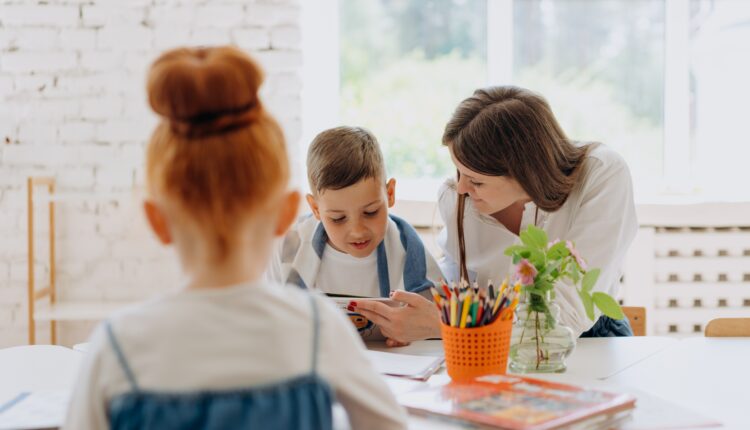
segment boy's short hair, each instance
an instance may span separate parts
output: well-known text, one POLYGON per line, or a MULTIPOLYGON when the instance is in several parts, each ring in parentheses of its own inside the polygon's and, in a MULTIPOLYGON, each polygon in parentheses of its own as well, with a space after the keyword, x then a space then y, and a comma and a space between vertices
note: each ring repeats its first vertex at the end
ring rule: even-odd
POLYGON ((378 180, 385 180, 385 170, 383 158, 379 145, 374 135, 368 130, 361 127, 342 126, 323 131, 316 136, 309 147, 307 158, 308 179, 312 192, 317 193, 327 189, 336 190, 351 186, 364 179, 371 178, 378 180))

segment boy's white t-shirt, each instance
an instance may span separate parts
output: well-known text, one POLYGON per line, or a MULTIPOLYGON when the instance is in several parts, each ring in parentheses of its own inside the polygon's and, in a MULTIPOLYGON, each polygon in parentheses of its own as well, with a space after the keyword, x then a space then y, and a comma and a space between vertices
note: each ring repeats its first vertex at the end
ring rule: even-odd
MULTIPOLYGON (((311 372, 313 329, 312 308, 308 292, 295 286, 259 282, 223 288, 178 291, 120 313, 109 321, 140 389, 170 392, 248 388, 281 382, 311 372)), ((319 319, 318 375, 328 383, 347 412, 353 429, 405 429, 405 412, 396 402, 384 381, 375 371, 365 355, 364 346, 353 325, 331 301, 317 293, 312 293, 317 304, 319 319)), ((81 370, 70 404, 65 428, 78 430, 108 428, 107 405, 113 397, 132 390, 102 325, 92 334, 91 346, 81 370)))
POLYGON ((360 258, 339 251, 327 244, 325 249, 314 288, 326 293, 367 297, 380 297, 379 280, 377 266, 377 252, 373 251, 368 257, 360 258))

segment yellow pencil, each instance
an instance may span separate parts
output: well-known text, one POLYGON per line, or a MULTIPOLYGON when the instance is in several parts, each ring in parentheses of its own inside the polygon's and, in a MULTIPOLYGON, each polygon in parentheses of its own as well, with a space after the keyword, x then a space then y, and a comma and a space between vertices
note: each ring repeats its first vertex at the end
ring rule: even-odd
POLYGON ((500 316, 501 320, 504 320, 512 318, 514 311, 518 304, 520 292, 520 287, 521 287, 520 283, 516 283, 513 290, 512 296, 512 300, 509 306, 502 311, 500 316))
POLYGON ((507 290, 508 284, 508 280, 509 279, 505 278, 502 283, 501 287, 496 295, 494 303, 492 307, 492 314, 494 315, 502 301, 503 296, 504 296, 507 290))
POLYGON ((437 304, 438 308, 440 308, 441 302, 441 297, 436 288, 434 286, 429 288, 433 297, 435 303, 437 304))
POLYGON ((466 327, 466 321, 469 309, 472 302, 472 295, 471 290, 467 290, 464 297, 463 302, 461 317, 460 325, 461 329, 466 327))

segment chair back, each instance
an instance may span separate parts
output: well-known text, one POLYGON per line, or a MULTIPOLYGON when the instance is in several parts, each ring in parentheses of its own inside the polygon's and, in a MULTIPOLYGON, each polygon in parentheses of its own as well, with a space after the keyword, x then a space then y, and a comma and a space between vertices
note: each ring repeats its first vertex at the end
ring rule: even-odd
POLYGON ((750 337, 750 318, 717 318, 712 320, 706 325, 705 332, 705 337, 750 337))
POLYGON ((645 307, 627 307, 623 306, 622 308, 623 312, 629 320, 631 327, 635 336, 645 336, 646 328, 646 311, 645 307))

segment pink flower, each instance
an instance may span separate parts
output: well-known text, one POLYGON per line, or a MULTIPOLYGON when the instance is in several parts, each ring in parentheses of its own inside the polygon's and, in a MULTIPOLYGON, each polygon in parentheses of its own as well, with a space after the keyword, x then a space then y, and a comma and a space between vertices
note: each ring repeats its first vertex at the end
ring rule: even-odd
POLYGON ((572 242, 570 241, 566 241, 566 246, 570 253, 575 259, 577 263, 582 270, 587 270, 587 265, 585 261, 574 247, 572 242))
POLYGON ((530 285, 534 284, 534 278, 538 273, 536 268, 526 259, 522 259, 516 267, 516 271, 515 276, 523 285, 530 285))

